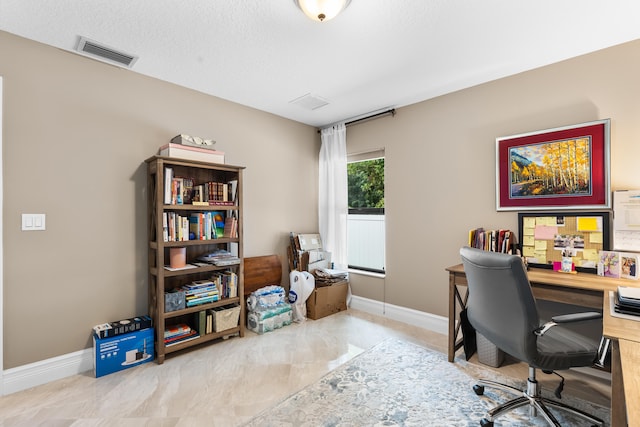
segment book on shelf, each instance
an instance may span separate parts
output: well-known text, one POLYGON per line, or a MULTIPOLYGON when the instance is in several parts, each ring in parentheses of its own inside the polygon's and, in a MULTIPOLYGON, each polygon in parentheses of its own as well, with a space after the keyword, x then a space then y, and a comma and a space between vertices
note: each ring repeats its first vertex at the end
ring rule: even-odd
POLYGON ((229 188, 230 198, 231 202, 235 203, 237 200, 238 184, 238 180, 236 179, 234 180, 229 181, 229 188))
POLYGON ((224 164, 225 155, 223 151, 212 150, 178 144, 169 143, 159 148, 159 155, 162 156, 170 157, 213 163, 224 164))
POLYGON ((189 307, 193 307, 199 305, 206 304, 218 301, 220 298, 218 294, 216 293, 217 294, 208 297, 204 297, 198 298, 191 300, 187 300, 186 302, 186 306, 189 307))
POLYGON ((185 293, 185 298, 186 302, 208 299, 211 297, 218 297, 219 295, 218 289, 213 285, 211 288, 205 291, 189 291, 190 293, 185 293))
POLYGON ((212 333, 213 331, 213 315, 211 312, 211 310, 207 310, 206 313, 206 329, 205 333, 208 334, 212 333))
POLYGON ((177 267, 179 268, 170 267, 169 265, 165 265, 164 268, 165 270, 172 271, 178 271, 190 269, 197 268, 197 266, 192 264, 187 264, 183 267, 177 267))
POLYGON ((164 339, 169 338, 177 336, 190 333, 192 329, 189 325, 184 323, 179 323, 181 324, 169 325, 166 326, 164 332, 164 339))
POLYGON ((194 182, 193 178, 186 177, 182 177, 182 204, 191 204, 194 188, 194 182))
POLYGON ((227 216, 225 219, 225 224, 223 230, 223 236, 227 238, 233 238, 237 237, 237 219, 233 216, 227 216))
POLYGON ((183 204, 183 178, 174 177, 172 181, 172 204, 179 205, 183 204))
POLYGON ((212 225, 215 237, 214 238, 224 238, 225 215, 223 211, 216 211, 212 213, 213 222, 212 225))
POLYGON ((194 313, 194 323, 196 324, 196 328, 199 335, 202 336, 206 334, 206 317, 207 315, 206 310, 201 310, 201 311, 194 313))
POLYGON ((165 167, 164 170, 164 204, 172 204, 172 190, 173 172, 173 168, 165 167))
POLYGON ((167 347, 178 344, 183 342, 188 341, 199 338, 200 336, 196 330, 192 330, 190 333, 185 335, 173 338, 168 340, 166 339, 164 340, 165 344, 166 348, 167 347))
POLYGON ((219 288, 220 297, 223 299, 226 298, 233 298, 238 296, 238 283, 237 274, 232 271, 228 271, 224 272, 218 272, 214 274, 216 280, 216 284, 219 288))
POLYGON ((188 290, 195 290, 199 289, 208 288, 212 286, 214 286, 214 282, 210 280, 196 280, 188 284, 183 285, 183 289, 184 288, 188 290))

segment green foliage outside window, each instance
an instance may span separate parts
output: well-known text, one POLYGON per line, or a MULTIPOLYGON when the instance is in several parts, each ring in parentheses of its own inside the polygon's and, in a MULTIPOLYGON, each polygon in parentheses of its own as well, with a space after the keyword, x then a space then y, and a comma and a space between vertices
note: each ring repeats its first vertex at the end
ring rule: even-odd
POLYGON ((349 208, 384 208, 384 158, 350 163, 347 164, 348 178, 348 200, 349 208))

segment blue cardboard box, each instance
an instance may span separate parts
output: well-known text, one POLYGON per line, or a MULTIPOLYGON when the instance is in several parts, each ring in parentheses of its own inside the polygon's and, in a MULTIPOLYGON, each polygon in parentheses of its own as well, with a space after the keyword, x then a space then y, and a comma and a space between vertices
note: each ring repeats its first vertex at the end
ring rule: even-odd
POLYGON ((93 336, 94 344, 93 350, 94 356, 94 373, 96 378, 135 366, 152 361, 154 358, 154 327, 106 338, 99 338, 94 332, 93 336))

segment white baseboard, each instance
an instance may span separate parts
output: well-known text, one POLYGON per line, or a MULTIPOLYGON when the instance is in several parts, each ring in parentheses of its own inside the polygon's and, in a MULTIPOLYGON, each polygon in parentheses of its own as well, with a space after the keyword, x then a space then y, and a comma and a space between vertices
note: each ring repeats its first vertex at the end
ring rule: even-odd
POLYGON ((67 354, 21 366, 14 368, 8 369, 3 372, 3 391, 4 395, 13 393, 73 375, 79 374, 93 369, 93 349, 86 349, 79 351, 67 354))
POLYGON ((448 318, 404 307, 394 305, 353 295, 352 294, 349 306, 352 308, 373 314, 385 317, 423 328, 444 335, 448 335, 448 318))

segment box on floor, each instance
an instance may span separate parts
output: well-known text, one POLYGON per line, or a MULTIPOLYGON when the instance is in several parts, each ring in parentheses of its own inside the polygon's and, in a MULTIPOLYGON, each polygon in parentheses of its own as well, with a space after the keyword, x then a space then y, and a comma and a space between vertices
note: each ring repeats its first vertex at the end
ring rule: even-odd
POLYGON ((348 290, 348 282, 347 280, 335 283, 328 286, 317 286, 306 301, 307 315, 308 319, 316 320, 347 309, 346 301, 348 290))
POLYGON ((100 338, 93 333, 94 344, 93 348, 94 364, 94 373, 96 378, 142 364, 154 360, 154 327, 106 338, 100 338))

